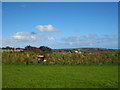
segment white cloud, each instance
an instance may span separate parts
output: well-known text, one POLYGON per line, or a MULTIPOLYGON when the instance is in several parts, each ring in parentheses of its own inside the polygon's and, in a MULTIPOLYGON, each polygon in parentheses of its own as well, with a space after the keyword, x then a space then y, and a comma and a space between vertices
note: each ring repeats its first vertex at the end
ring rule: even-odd
MULTIPOLYGON (((21 43, 19 42, 24 43, 37 43, 38 41, 38 43, 42 41, 46 41, 47 39, 48 38, 44 36, 44 35, 31 32, 18 32, 16 33, 12 35, 11 35, 10 39, 11 37, 12 41, 15 41, 21 43)), ((6 41, 7 41, 7 40, 6 39, 6 41)))
POLYGON ((84 35, 84 38, 89 39, 93 39, 97 37, 97 35, 95 34, 88 34, 84 35))
POLYGON ((12 34, 12 38, 17 39, 25 39, 25 35, 24 37, 23 32, 19 32, 15 33, 13 36, 12 34))
POLYGON ((55 40, 55 38, 53 37, 48 37, 48 40, 55 40))
POLYGON ((35 36, 31 36, 31 39, 36 39, 36 37, 35 36))
POLYGON ((11 37, 15 39, 21 40, 32 41, 30 40, 35 40, 36 38, 37 37, 30 34, 32 33, 28 32, 18 32, 14 34, 11 36, 11 37))
POLYGON ((103 35, 105 34, 101 35, 93 34, 88 34, 80 36, 79 35, 77 36, 71 36, 62 38, 58 40, 58 38, 56 41, 56 38, 52 36, 48 36, 42 35, 38 33, 34 32, 18 32, 14 34, 10 37, 4 38, 2 38, 3 43, 2 41, 3 46, 5 45, 9 45, 13 46, 12 45, 17 47, 21 45, 23 45, 23 47, 27 45, 39 45, 37 46, 41 45, 45 45, 49 46, 53 48, 55 47, 58 48, 56 47, 63 48, 67 48, 72 47, 70 48, 74 47, 72 48, 81 47, 85 47, 83 46, 88 47, 86 46, 90 47, 88 46, 93 47, 108 47, 106 48, 110 47, 113 48, 117 47, 118 43, 118 36, 115 34, 107 34, 103 35))
POLYGON ((111 42, 118 41, 118 35, 112 34, 107 34, 103 35, 96 39, 99 41, 103 43, 104 42, 111 42))
POLYGON ((73 45, 73 42, 69 42, 70 45, 73 45))
POLYGON ((62 39, 63 41, 72 42, 78 41, 81 37, 79 36, 73 36, 65 38, 62 39))
POLYGON ((35 28, 42 32, 48 32, 59 31, 59 29, 55 28, 50 24, 48 25, 37 25, 35 28))
POLYGON ((112 43, 116 43, 118 40, 116 35, 112 34, 101 35, 93 34, 85 34, 87 35, 79 36, 72 36, 64 38, 61 39, 61 44, 66 45, 64 46, 70 47, 75 46, 73 47, 78 47, 83 46, 81 47, 86 46, 93 46, 93 47, 97 46, 95 47, 99 46, 103 46, 107 47, 108 46, 112 43), (103 45, 104 42, 105 45, 103 45))
POLYGON ((31 45, 43 45, 47 43, 49 41, 55 40, 55 38, 51 36, 46 36, 38 33, 32 32, 19 32, 15 33, 9 37, 5 38, 6 37, 2 38, 3 43, 1 44, 4 46, 8 45, 9 47, 9 45, 12 46, 19 47, 17 46, 23 45, 24 46, 33 44, 31 45))

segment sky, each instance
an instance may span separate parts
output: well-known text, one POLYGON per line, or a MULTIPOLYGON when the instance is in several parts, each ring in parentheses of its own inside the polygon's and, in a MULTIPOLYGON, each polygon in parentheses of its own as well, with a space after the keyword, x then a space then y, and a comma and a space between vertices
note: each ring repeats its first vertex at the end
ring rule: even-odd
POLYGON ((80 48, 85 47, 110 48, 114 49, 118 48, 118 3, 116 2, 3 2, 2 5, 2 45, 3 47, 7 46, 16 47, 22 47, 22 48, 28 45, 35 46, 35 47, 46 46, 56 49, 63 48, 80 48))
POLYGON ((119 2, 119 0, 2 0, 2 2, 119 2))

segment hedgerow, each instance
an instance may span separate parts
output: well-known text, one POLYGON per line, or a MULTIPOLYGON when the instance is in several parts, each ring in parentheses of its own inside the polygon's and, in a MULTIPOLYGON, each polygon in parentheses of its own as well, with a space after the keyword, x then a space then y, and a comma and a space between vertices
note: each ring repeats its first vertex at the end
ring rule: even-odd
MULTIPOLYGON (((87 54, 82 53, 84 54, 68 53, 63 54, 61 53, 50 53, 45 55, 46 62, 42 62, 39 64, 118 64, 118 54, 93 54, 85 53, 87 54)), ((35 64, 39 63, 37 61, 37 54, 33 52, 27 51, 28 52, 12 53, 3 52, 2 55, 2 63, 5 64, 35 64)))

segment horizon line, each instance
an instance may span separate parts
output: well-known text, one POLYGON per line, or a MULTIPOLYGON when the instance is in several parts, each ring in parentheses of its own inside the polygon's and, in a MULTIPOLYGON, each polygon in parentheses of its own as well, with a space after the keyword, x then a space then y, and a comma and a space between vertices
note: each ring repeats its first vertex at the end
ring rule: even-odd
MULTIPOLYGON (((120 49, 119 47, 118 48, 106 48, 106 47, 76 47, 76 48, 74 47, 74 48, 52 48, 48 46, 45 46, 45 47, 48 47, 52 49, 79 49, 79 48, 94 48, 95 49, 95 48, 100 48, 100 49, 120 49)), ((2 47, 0 47, 1 50, 2 48, 11 47, 11 48, 25 48, 26 46, 25 47, 12 47, 12 46, 2 46, 2 47)), ((41 47, 40 45, 39 47, 36 46, 27 45, 27 46, 36 47, 37 48, 41 47)), ((43 45, 42 45, 43 46, 43 45)))

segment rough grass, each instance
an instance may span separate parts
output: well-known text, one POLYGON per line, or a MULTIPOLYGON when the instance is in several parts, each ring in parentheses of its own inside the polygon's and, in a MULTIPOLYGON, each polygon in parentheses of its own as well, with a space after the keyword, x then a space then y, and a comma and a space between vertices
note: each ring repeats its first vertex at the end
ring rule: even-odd
MULTIPOLYGON (((89 53, 83 54, 78 54, 72 53, 68 54, 70 53, 65 54, 57 53, 49 53, 51 54, 47 54, 46 53, 45 58, 47 61, 47 62, 41 64, 67 64, 65 65, 72 64, 116 64, 120 63, 120 61, 118 59, 118 54, 97 54, 99 55, 95 54, 87 54, 89 53)), ((37 62, 37 54, 33 52, 29 52, 13 53, 9 53, 3 52, 2 57, 2 63, 5 64, 26 64, 27 61, 28 63, 29 64, 36 64, 37 62)))
POLYGON ((3 88, 117 88, 118 86, 118 66, 116 65, 16 65, 10 64, 12 65, 3 65, 3 82, 2 84, 3 88))

